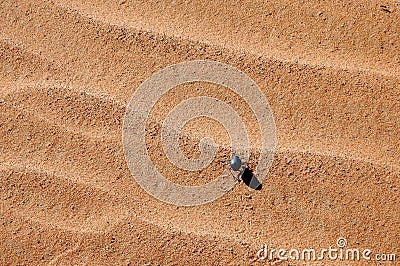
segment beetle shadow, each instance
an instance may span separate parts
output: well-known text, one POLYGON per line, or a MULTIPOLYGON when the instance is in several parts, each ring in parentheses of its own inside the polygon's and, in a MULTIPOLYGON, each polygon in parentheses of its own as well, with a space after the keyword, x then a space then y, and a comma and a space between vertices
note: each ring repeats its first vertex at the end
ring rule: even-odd
POLYGON ((253 172, 253 171, 246 167, 242 175, 242 179, 245 184, 249 187, 255 190, 260 190, 262 189, 262 185, 256 177, 253 172))

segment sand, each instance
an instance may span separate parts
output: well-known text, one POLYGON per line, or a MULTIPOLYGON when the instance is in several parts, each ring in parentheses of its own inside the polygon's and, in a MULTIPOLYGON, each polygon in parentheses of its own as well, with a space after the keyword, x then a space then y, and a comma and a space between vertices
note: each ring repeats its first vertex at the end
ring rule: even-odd
MULTIPOLYGON (((400 3, 396 1, 215 1, 112 1, 0 1, 0 188, 1 202, 0 265, 303 265, 304 261, 259 260, 256 252, 265 245, 276 248, 295 249, 336 247, 337 238, 346 238, 348 248, 371 249, 373 253, 394 254, 400 259, 400 213, 399 209, 400 159, 400 3), (179 207, 161 202, 145 192, 136 182, 125 161, 122 143, 122 128, 126 106, 139 85, 155 72, 173 64, 191 60, 213 60, 234 66, 254 80, 267 99, 275 119, 277 142, 275 158, 261 190, 253 192, 241 182, 218 200, 201 206, 179 207)), ((176 183, 188 185, 201 185, 214 179, 224 169, 227 156, 228 137, 222 126, 214 121, 195 120, 184 128, 181 149, 190 158, 198 158, 198 139, 210 135, 223 147, 210 168, 185 176, 169 163, 160 146, 160 122, 171 109, 182 100, 200 95, 214 97, 226 102, 239 113, 249 128, 256 128, 256 122, 241 99, 223 87, 210 84, 185 84, 164 95, 152 111, 153 120, 149 122, 147 140, 149 156, 163 174, 176 183)), ((366 265, 366 261, 347 262, 325 259, 323 265, 366 265)), ((250 136, 257 152, 257 129, 250 136)), ((382 265, 395 265, 394 261, 382 265)))

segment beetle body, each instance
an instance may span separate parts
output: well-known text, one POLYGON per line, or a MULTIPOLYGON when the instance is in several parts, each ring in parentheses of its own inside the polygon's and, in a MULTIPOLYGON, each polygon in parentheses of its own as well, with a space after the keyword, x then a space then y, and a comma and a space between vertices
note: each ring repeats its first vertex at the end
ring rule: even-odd
POLYGON ((231 171, 231 173, 239 182, 241 179, 241 177, 244 172, 246 168, 246 164, 242 162, 242 160, 236 155, 234 155, 229 162, 229 167, 231 171), (232 170, 236 172, 241 171, 237 174, 235 176, 232 172, 232 170))

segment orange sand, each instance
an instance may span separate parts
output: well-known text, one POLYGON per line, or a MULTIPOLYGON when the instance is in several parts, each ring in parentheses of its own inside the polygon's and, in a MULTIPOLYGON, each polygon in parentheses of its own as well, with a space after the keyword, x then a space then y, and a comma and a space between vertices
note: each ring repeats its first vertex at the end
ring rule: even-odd
MULTIPOLYGON (((350 248, 371 249, 376 253, 395 253, 400 261, 400 218, 399 203, 400 164, 400 3, 396 1, 245 1, 113 1, 90 0, 36 1, 6 1, 0 2, 0 214, 0 260, 2 265, 294 265, 298 262, 260 261, 255 254, 265 244, 278 248, 330 248, 339 237, 345 237, 350 248), (122 123, 126 105, 137 87, 155 72, 175 63, 201 59, 215 60, 232 65, 249 75, 258 85, 268 100, 276 121, 277 149, 275 159, 261 191, 251 191, 242 183, 213 203, 194 207, 178 207, 160 202, 145 192, 138 186, 127 167, 122 148, 122 123)), ((218 96, 240 112, 244 104, 223 88, 203 84, 201 90, 193 90, 193 84, 187 84, 165 95, 153 111, 154 116, 162 119, 169 108, 186 97, 199 95, 218 96)), ((217 158, 213 171, 205 170, 199 178, 190 179, 171 173, 171 167, 163 156, 158 137, 147 137, 150 158, 160 158, 156 166, 178 184, 199 184, 223 168, 224 154, 217 158)), ((226 134, 220 126, 209 121, 195 121, 185 129, 186 141, 182 141, 182 149, 187 156, 197 157, 197 138, 211 134, 220 143, 226 143, 226 134)), ((241 115, 250 127, 255 123, 244 110, 241 115)), ((160 135, 160 126, 156 120, 149 132, 160 135)), ((324 265, 340 265, 340 261, 324 261, 324 265)), ((368 265, 362 260, 351 265, 368 265)))

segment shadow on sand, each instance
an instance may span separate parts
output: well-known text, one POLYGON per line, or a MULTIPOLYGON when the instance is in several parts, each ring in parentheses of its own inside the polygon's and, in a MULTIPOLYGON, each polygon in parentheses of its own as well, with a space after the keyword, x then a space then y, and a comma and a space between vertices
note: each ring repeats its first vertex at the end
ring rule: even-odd
POLYGON ((262 189, 262 185, 253 173, 249 168, 246 168, 243 173, 242 175, 242 179, 245 184, 249 187, 255 190, 260 190, 262 189))

